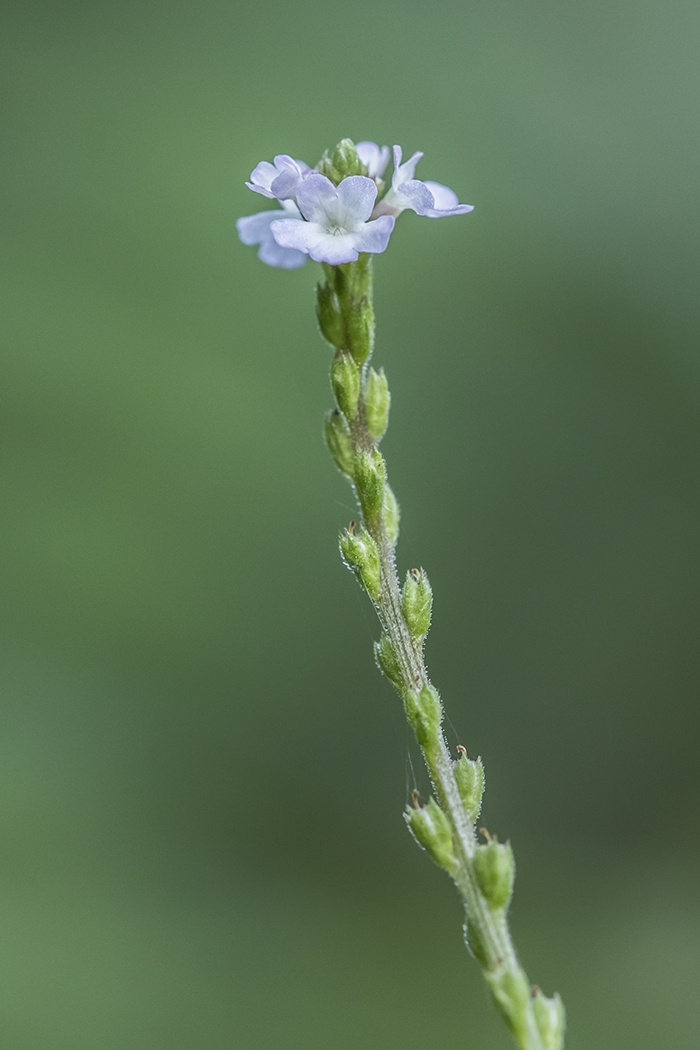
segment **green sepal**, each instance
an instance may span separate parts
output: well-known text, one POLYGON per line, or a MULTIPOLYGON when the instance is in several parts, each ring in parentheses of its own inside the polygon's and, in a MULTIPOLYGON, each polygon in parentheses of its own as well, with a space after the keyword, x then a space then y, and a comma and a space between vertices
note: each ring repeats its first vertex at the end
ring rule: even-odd
POLYGON ((432 685, 426 684, 420 691, 409 690, 404 695, 404 707, 407 719, 414 731, 419 745, 428 750, 432 750, 437 743, 443 714, 439 693, 432 685))
POLYGON ((344 417, 337 408, 327 413, 325 419, 325 438, 330 453, 337 467, 352 480, 353 474, 354 454, 349 430, 344 417))
POLYGON ((317 306, 316 310, 319 325, 323 336, 333 347, 342 348, 344 341, 344 333, 343 324, 336 293, 332 282, 317 285, 317 306))
POLYGON ((375 325, 373 308, 367 296, 363 295, 362 297, 353 299, 346 316, 350 352, 360 368, 371 355, 373 349, 375 325))
POLYGON ((393 491, 388 484, 385 484, 382 514, 387 539, 391 546, 395 548, 399 535, 400 509, 393 491))
POLYGON ((424 639, 428 632, 431 620, 432 598, 432 590, 427 576, 423 569, 408 571, 402 592, 402 606, 406 622, 413 638, 420 642, 424 639))
POLYGON ((512 894, 515 871, 513 854, 509 843, 502 844, 494 837, 486 845, 477 845, 474 857, 474 868, 479 888, 489 904, 494 909, 506 909, 512 894))
POLYGON ((388 425, 389 412, 391 399, 386 376, 382 367, 377 373, 373 368, 370 368, 365 382, 364 395, 368 429, 375 441, 379 442, 384 435, 388 425))
POLYGON ((354 466, 354 476, 357 492, 365 518, 369 521, 375 518, 382 506, 384 500, 386 476, 386 466, 382 456, 376 449, 369 453, 361 450, 356 456, 354 466))
POLYGON ((354 144, 351 140, 346 138, 340 141, 332 152, 326 150, 317 167, 318 171, 337 185, 344 178, 350 175, 361 175, 365 173, 363 166, 357 155, 354 144))
POLYGON ((375 542, 368 532, 360 526, 356 531, 344 530, 340 537, 340 546, 341 554, 345 563, 355 574, 363 587, 374 602, 379 602, 381 595, 381 582, 378 550, 375 542))
POLYGON ((386 633, 382 633, 379 641, 374 643, 374 652, 377 665, 382 672, 395 686, 400 691, 402 690, 404 683, 401 667, 395 651, 390 639, 386 633))
POLYGON ((475 760, 470 760, 467 756, 465 751, 454 764, 454 774, 465 811, 472 823, 476 822, 480 813, 485 784, 485 773, 482 761, 480 757, 475 760))
POLYGON ((453 846, 452 831, 447 817, 432 796, 425 807, 415 808, 407 806, 404 816, 409 829, 420 846, 428 852, 436 864, 449 872, 453 872, 456 864, 453 846))
POLYGON ((467 918, 463 927, 465 942, 469 950, 474 957, 483 967, 488 969, 490 965, 490 961, 487 949, 483 938, 477 926, 467 918))
POLYGON ((342 351, 337 351, 331 366, 331 381, 338 406, 348 420, 355 418, 357 414, 360 390, 360 373, 357 365, 351 355, 342 351))
POLYGON ((522 974, 514 975, 509 972, 504 972, 497 975, 486 972, 486 977, 497 1009, 516 1038, 521 1041, 521 1045, 530 1045, 524 1041, 528 1036, 528 1011, 530 999, 530 988, 526 978, 522 974))
POLYGON ((560 996, 556 994, 551 998, 545 997, 540 990, 536 989, 533 998, 533 1010, 538 1030, 545 1050, 562 1050, 564 1044, 565 1022, 565 1011, 560 996))

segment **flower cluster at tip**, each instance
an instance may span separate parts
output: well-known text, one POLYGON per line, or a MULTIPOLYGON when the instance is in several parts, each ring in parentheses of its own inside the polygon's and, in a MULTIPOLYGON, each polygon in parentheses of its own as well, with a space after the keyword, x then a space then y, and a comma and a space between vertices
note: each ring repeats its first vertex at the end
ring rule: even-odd
POLYGON ((331 265, 355 262, 360 253, 379 254, 386 249, 397 217, 403 210, 412 210, 420 215, 434 218, 469 213, 474 206, 461 204, 453 191, 438 183, 414 179, 415 167, 424 154, 418 151, 404 163, 400 146, 393 147, 394 170, 389 190, 377 201, 386 187, 382 177, 390 159, 390 148, 370 142, 353 143, 345 138, 332 154, 326 153, 315 169, 288 155, 277 155, 272 163, 263 160, 252 172, 246 187, 282 206, 240 218, 235 225, 243 244, 259 246, 258 257, 268 265, 289 269, 298 268, 309 259, 331 265))

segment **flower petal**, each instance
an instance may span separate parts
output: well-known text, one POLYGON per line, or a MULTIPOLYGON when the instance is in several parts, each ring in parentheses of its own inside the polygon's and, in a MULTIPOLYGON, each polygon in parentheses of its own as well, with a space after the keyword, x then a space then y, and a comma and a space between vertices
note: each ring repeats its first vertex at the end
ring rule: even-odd
POLYGON ((262 240, 269 231, 271 222, 280 217, 283 213, 277 209, 263 212, 239 218, 236 222, 236 227, 240 240, 246 245, 250 246, 260 244, 262 240))
POLYGON ((328 208, 332 208, 337 201, 337 190, 329 179, 319 173, 311 173, 300 185, 297 192, 297 204, 304 218, 313 223, 317 222, 323 224, 328 220, 328 208))
POLYGON ((474 206, 464 204, 460 204, 457 196, 452 190, 445 186, 431 181, 425 181, 424 185, 428 188, 434 199, 433 214, 427 213, 431 217, 439 217, 458 214, 465 214, 474 210, 474 206))
POLYGON ((340 225, 347 230, 351 230, 366 222, 371 215, 378 192, 376 184, 372 179, 364 176, 349 176, 341 181, 337 189, 338 203, 334 216, 340 225))
POLYGON ((355 148, 358 156, 362 164, 368 168, 368 176, 376 178, 381 178, 389 162, 390 152, 387 146, 380 147, 375 143, 367 141, 357 143, 355 148))
POLYGON ((395 224, 395 217, 391 215, 384 215, 365 224, 361 231, 354 235, 354 246, 359 252, 380 253, 384 251, 388 245, 390 236, 395 224))
MULTIPOLYGON (((271 223, 290 210, 288 206, 284 211, 277 209, 239 218, 236 223, 237 232, 242 242, 247 245, 259 245, 258 258, 269 265, 289 269, 296 268, 306 263, 306 255, 299 251, 285 249, 277 244, 271 230, 271 223)), ((300 216, 296 219, 289 218, 290 222, 302 225, 300 216)), ((299 213, 293 204, 294 211, 299 213)))
POLYGON ((267 161, 263 161, 258 164, 251 174, 249 182, 246 182, 246 187, 271 199, 274 198, 274 194, 269 190, 273 181, 279 173, 274 165, 267 161))
POLYGON ((337 235, 327 232, 323 225, 313 222, 298 223, 293 220, 278 220, 270 225, 273 235, 278 244, 286 248, 293 248, 307 253, 314 261, 325 262, 332 265, 356 261, 359 253, 353 244, 354 238, 352 234, 337 235))
POLYGON ((414 153, 410 159, 402 164, 402 148, 396 144, 393 148, 394 160, 394 171, 392 177, 392 187, 395 191, 404 183, 414 178, 415 168, 418 162, 425 155, 421 152, 414 153))

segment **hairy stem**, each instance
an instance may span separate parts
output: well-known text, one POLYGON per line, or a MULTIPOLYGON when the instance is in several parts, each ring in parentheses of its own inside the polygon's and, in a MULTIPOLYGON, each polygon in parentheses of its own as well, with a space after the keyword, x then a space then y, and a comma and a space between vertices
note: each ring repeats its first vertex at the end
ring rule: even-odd
POLYGON ((374 603, 384 633, 377 647, 377 661, 402 697, 408 719, 416 733, 438 801, 407 811, 407 821, 417 840, 451 876, 463 900, 466 914, 465 932, 468 946, 480 964, 498 1009, 522 1050, 562 1050, 564 1014, 559 998, 548 999, 531 987, 516 955, 506 919, 513 874, 511 847, 491 840, 484 845, 478 841, 475 825, 483 788, 483 767, 468 760, 464 747, 453 760, 442 729, 443 705, 427 674, 422 646, 428 629, 432 596, 425 573, 414 569, 402 591, 396 567, 395 546, 398 530, 398 507, 386 481, 386 465, 378 449, 388 417, 389 395, 385 377, 367 368, 373 342, 372 284, 371 257, 361 255, 358 262, 335 267, 324 266, 326 281, 318 290, 318 315, 323 334, 335 348, 332 381, 338 407, 327 423, 328 445, 339 467, 353 483, 362 513, 361 526, 352 524, 341 539, 342 555, 374 603))

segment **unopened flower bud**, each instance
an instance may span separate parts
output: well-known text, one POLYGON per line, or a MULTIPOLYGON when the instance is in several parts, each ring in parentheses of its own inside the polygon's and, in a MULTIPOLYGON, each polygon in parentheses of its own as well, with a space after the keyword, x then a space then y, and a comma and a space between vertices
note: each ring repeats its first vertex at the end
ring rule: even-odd
POLYGON ((388 541, 393 548, 396 545, 399 533, 400 509, 394 493, 388 484, 385 484, 384 499, 382 511, 385 530, 388 541))
POLYGON ((407 573, 406 579, 402 593, 402 606, 407 625, 414 639, 422 642, 430 627, 432 603, 432 590, 426 574, 423 570, 414 569, 407 573))
POLYGON ((565 1014, 563 1004, 558 994, 551 998, 546 998, 540 990, 535 989, 533 999, 533 1010, 538 1030, 545 1050, 562 1050, 565 1027, 565 1014))
POLYGON ((503 972, 498 975, 487 973, 485 975, 490 987, 496 1007, 510 1029, 521 1045, 529 1045, 523 1041, 528 1039, 528 1010, 530 998, 530 989, 527 981, 522 974, 515 975, 509 972, 503 972))
POLYGON ((404 706, 407 719, 414 731, 418 742, 421 747, 431 750, 437 742, 443 713, 440 698, 436 689, 431 685, 426 684, 420 691, 409 691, 404 694, 404 706))
POLYGON ((495 909, 503 909, 507 907, 512 893, 515 871, 513 854, 509 843, 501 844, 494 837, 486 845, 477 845, 474 857, 474 866, 478 884, 481 891, 491 907, 495 909))
POLYGON ((378 372, 370 368, 365 384, 364 395, 368 429, 376 442, 380 441, 387 429, 390 404, 390 394, 386 377, 383 368, 378 372))
POLYGON ((490 964, 489 954, 483 937, 477 925, 467 919, 463 928, 465 942, 470 952, 481 964, 484 968, 488 968, 490 964))
POLYGON ((336 293, 331 283, 317 284, 317 317, 322 334, 327 341, 336 348, 342 347, 344 339, 343 326, 336 293))
POLYGON ((401 667, 394 648, 387 634, 383 633, 379 641, 374 643, 374 652, 377 665, 387 678, 395 685, 397 689, 401 690, 403 686, 403 677, 401 667))
POLYGON ((370 356, 372 352, 374 343, 374 312, 371 303, 365 295, 353 301, 352 307, 348 312, 346 321, 348 328, 349 349, 356 362, 360 368, 370 356))
POLYGON ((454 870, 455 862, 451 828, 448 819, 435 800, 431 797, 427 805, 419 808, 407 807, 404 815, 407 824, 418 844, 428 852, 437 865, 449 871, 454 870))
POLYGON ((354 144, 351 139, 342 139, 331 153, 326 151, 318 166, 318 171, 337 185, 342 179, 349 175, 363 175, 363 166, 357 155, 354 144))
POLYGON ((362 451, 355 457, 354 470, 355 484, 364 515, 368 521, 375 517, 383 505, 386 479, 386 465, 379 451, 375 450, 370 453, 362 451))
POLYGON ((354 458, 352 444, 348 427, 344 417, 339 410, 335 409, 327 413, 325 420, 325 435, 328 448, 337 466, 343 473, 352 479, 353 464, 354 458))
POLYGON ((381 587, 378 550, 374 541, 368 532, 360 527, 356 531, 346 530, 341 534, 340 541, 341 554, 347 566, 354 572, 358 579, 373 601, 378 602, 381 597, 381 587))
POLYGON ((348 419, 352 419, 356 416, 357 412, 360 389, 360 375, 357 365, 351 356, 344 352, 337 352, 331 366, 331 380, 338 406, 348 419))
POLYGON ((462 749, 462 753, 459 759, 454 763, 454 774, 466 814, 473 823, 477 820, 480 812, 485 783, 485 776, 483 764, 480 757, 475 760, 471 760, 467 757, 466 750, 462 749))

